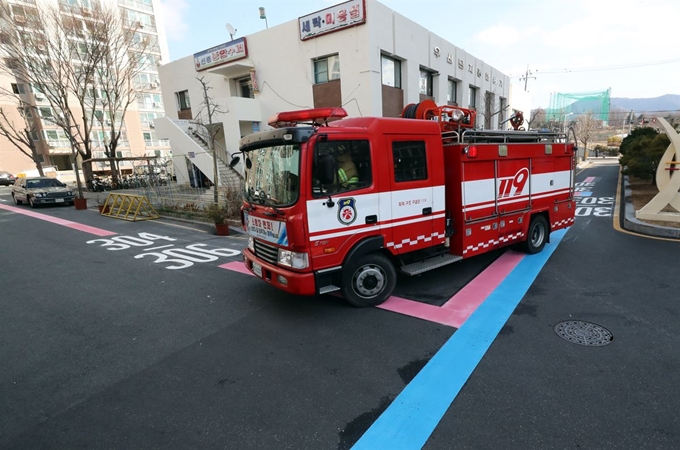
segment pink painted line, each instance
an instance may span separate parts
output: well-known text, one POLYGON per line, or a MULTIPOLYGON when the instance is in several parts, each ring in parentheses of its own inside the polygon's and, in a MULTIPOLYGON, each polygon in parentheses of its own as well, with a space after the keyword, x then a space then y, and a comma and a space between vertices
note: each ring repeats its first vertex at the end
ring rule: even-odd
MULTIPOLYGON (((509 251, 505 253, 443 305, 441 307, 393 296, 376 308, 457 328, 461 326, 477 308, 500 284, 525 256, 523 253, 509 251)), ((241 261, 233 261, 217 267, 249 275, 253 275, 241 261)))
POLYGON ((507 251, 486 269, 463 288, 441 307, 442 310, 447 310, 453 313, 450 319, 454 325, 452 326, 460 327, 479 306, 500 284, 525 256, 525 254, 512 251, 507 251))
POLYGON ((584 182, 589 183, 594 181, 595 179, 595 177, 586 177, 588 178, 584 179, 584 182))
POLYGON ((459 327, 456 317, 455 311, 447 310, 441 307, 393 296, 392 296, 382 304, 377 306, 377 308, 437 323, 453 327, 459 327))
POLYGON ((244 263, 239 261, 234 261, 227 263, 217 266, 221 268, 241 273, 254 276, 246 267, 244 263))
POLYGON ((90 226, 58 218, 17 207, 0 204, 0 208, 5 210, 35 218, 66 227, 98 236, 110 236, 118 234, 118 233, 90 226))

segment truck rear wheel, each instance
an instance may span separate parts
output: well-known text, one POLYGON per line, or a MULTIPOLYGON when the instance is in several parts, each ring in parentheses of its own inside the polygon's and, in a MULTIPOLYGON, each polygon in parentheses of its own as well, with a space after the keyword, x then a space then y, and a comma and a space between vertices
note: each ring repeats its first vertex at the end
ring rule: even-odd
POLYGON ((526 243, 525 241, 523 250, 530 254, 535 254, 541 252, 547 241, 549 232, 548 224, 544 216, 540 215, 536 215, 532 220, 529 226, 526 243))
POLYGON ((367 307, 379 305, 385 301, 391 294, 395 287, 397 274, 393 265, 389 259, 380 253, 369 253, 358 259, 355 263, 351 263, 345 272, 342 290, 343 295, 348 302, 357 307, 367 307))

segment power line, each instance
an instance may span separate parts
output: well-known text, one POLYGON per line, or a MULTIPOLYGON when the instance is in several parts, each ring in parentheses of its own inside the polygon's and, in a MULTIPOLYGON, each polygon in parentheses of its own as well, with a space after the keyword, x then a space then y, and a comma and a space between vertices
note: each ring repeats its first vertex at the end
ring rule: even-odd
MULTIPOLYGON (((624 64, 620 65, 588 67, 571 69, 567 68, 561 69, 552 69, 541 71, 541 74, 556 74, 578 72, 596 71, 615 70, 658 65, 671 64, 680 62, 680 58, 650 62, 624 64)), ((526 75, 522 74, 516 74, 514 75, 509 75, 510 78, 519 77, 522 81, 526 75)), ((535 71, 539 73, 539 70, 535 71)))

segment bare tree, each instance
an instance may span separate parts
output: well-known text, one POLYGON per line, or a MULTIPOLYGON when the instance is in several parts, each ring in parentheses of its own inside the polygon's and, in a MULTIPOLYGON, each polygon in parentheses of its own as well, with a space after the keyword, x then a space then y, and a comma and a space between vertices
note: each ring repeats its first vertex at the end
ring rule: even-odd
POLYGON ((529 119, 527 122, 527 128, 530 129, 535 128, 540 125, 546 123, 546 114, 545 109, 541 108, 536 109, 531 111, 529 119))
MULTIPOLYGON (((128 37, 136 28, 125 26, 116 5, 93 1, 88 9, 61 3, 57 4, 21 5, 10 4, 5 0, 0 0, 0 15, 6 19, 0 22, 0 34, 3 56, 0 60, 0 69, 31 84, 32 88, 45 95, 52 112, 46 118, 63 130, 71 145, 73 162, 77 172, 76 154, 84 161, 91 159, 93 152, 91 133, 100 113, 103 118, 103 103, 97 103, 96 89, 100 87, 107 92, 114 92, 117 86, 126 85, 117 74, 121 67, 120 62, 138 59, 133 46, 125 50, 121 42, 134 42, 128 37), (17 14, 17 8, 21 8, 21 15, 17 14)), ((118 100, 107 100, 110 108, 125 104, 125 111, 132 100, 121 102, 125 91, 121 87, 119 95, 112 94, 118 100)), ((87 163, 82 165, 85 179, 92 178, 91 164, 87 163)), ((125 116, 119 112, 111 117, 111 124, 116 117, 121 125, 125 116)), ((111 130, 117 144, 121 127, 111 130)), ((79 194, 82 198, 82 188, 80 177, 76 176, 79 194)), ((128 79, 127 87, 133 83, 128 79)))
POLYGON ((588 150, 587 146, 599 125, 599 122, 590 110, 584 114, 579 115, 576 121, 575 131, 579 141, 583 144, 584 147, 583 160, 587 159, 588 155, 588 150))
POLYGON ((35 124, 31 119, 37 113, 33 107, 21 99, 18 94, 11 93, 3 88, 0 91, 0 97, 9 98, 12 103, 16 103, 16 108, 21 118, 23 123, 19 124, 15 123, 14 119, 15 115, 5 107, 0 107, 0 135, 4 137, 21 152, 33 161, 40 176, 44 176, 41 158, 37 151, 37 147, 32 137, 32 133, 37 131, 35 124))
POLYGON ((197 77, 202 89, 203 95, 203 99, 199 108, 195 116, 195 120, 203 125, 207 130, 209 139, 208 140, 209 149, 212 154, 213 161, 214 199, 214 203, 219 203, 218 182, 219 174, 215 142, 215 138, 220 129, 214 125, 213 120, 215 116, 226 112, 223 108, 214 101, 209 92, 212 88, 207 80, 203 77, 197 77), (207 117, 207 124, 202 124, 202 116, 207 117))
POLYGON ((97 39, 102 45, 101 61, 96 66, 91 99, 92 103, 88 106, 93 110, 101 109, 102 113, 96 116, 103 130, 104 143, 115 183, 117 180, 117 170, 114 164, 114 158, 124 130, 124 120, 129 107, 136 100, 136 89, 134 83, 135 77, 149 66, 155 64, 154 57, 147 54, 152 44, 151 38, 138 33, 138 26, 126 23, 116 8, 93 10, 93 18, 101 22, 102 26, 97 31, 97 39))

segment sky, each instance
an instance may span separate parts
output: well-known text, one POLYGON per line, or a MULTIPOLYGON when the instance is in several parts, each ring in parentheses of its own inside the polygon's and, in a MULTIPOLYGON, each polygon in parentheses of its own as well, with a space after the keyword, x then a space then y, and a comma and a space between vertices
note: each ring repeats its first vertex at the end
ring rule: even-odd
MULTIPOLYGON (((680 93, 680 3, 676 0, 480 0, 464 2, 460 0, 378 0, 385 5, 511 77, 511 83, 531 94, 532 108, 549 107, 551 93, 574 93, 601 92, 611 88, 611 97, 648 98, 680 93)), ((166 31, 171 61, 231 40, 225 24, 230 23, 236 30, 235 38, 243 37, 342 2, 338 0, 259 0, 255 2, 231 0, 161 0, 163 20, 166 31), (260 18, 259 7, 265 7, 267 20, 260 18)))

